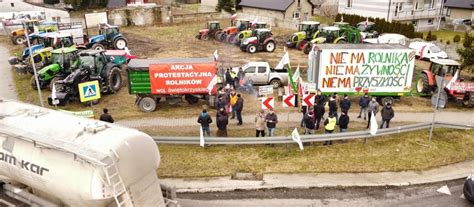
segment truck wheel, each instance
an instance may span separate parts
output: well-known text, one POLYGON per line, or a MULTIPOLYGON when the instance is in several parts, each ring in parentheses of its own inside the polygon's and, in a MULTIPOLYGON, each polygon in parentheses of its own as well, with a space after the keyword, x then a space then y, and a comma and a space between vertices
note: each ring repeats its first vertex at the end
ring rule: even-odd
POLYGON ((310 53, 312 48, 312 44, 310 43, 306 43, 303 48, 303 50, 305 54, 309 54, 310 53))
POLYGON ((195 104, 199 102, 199 98, 196 97, 192 95, 186 95, 185 98, 189 104, 195 104))
POLYGON ((105 50, 105 46, 99 43, 96 43, 92 45, 91 49, 96 50, 105 50))
POLYGON ((255 45, 251 44, 247 46, 247 52, 251 53, 252 54, 256 53, 257 49, 255 45))
POLYGON ((62 85, 58 84, 55 83, 58 81, 62 80, 62 78, 58 77, 54 77, 50 82, 49 87, 52 92, 53 86, 53 85, 57 84, 56 85, 56 91, 62 91, 62 85))
POLYGON ((122 50, 126 48, 128 44, 126 39, 124 38, 119 38, 115 40, 114 43, 114 48, 120 50, 122 50))
POLYGON ((267 52, 272 52, 274 51, 276 47, 275 48, 275 43, 274 41, 270 41, 265 44, 265 48, 267 52))
POLYGON ((116 93, 117 92, 121 89, 122 85, 122 78, 120 73, 120 69, 117 67, 111 67, 113 68, 108 68, 106 71, 106 77, 107 91, 112 93, 116 93))
POLYGON ((467 93, 465 99, 463 101, 463 106, 468 107, 474 107, 474 92, 470 92, 472 93, 467 93))
POLYGON ((140 100, 139 105, 139 107, 141 111, 147 113, 155 111, 157 102, 151 97, 144 97, 140 100))
POLYGON ((463 187, 463 193, 465 198, 472 203, 474 203, 474 180, 473 182, 472 178, 469 178, 465 180, 463 187))
POLYGON ((281 81, 277 79, 272 79, 270 82, 270 83, 273 87, 274 88, 279 88, 281 85, 281 81))
POLYGON ((19 45, 21 45, 25 43, 26 39, 26 37, 22 35, 23 36, 18 36, 14 38, 14 44, 19 45))
POLYGON ((420 96, 425 96, 430 94, 431 93, 431 89, 429 85, 428 76, 424 73, 422 73, 420 78, 418 79, 417 84, 417 94, 418 92, 420 96))

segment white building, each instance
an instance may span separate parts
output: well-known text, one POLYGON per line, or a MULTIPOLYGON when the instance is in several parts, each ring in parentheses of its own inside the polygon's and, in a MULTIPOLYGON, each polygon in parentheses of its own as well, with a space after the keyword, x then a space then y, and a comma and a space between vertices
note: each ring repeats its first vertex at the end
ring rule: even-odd
POLYGON ((441 14, 444 0, 339 0, 338 12, 340 13, 361 15, 361 16, 377 18, 382 18, 388 21, 399 21, 405 23, 412 23, 415 27, 415 31, 425 31, 435 29, 437 28, 441 14))
POLYGON ((0 0, 0 13, 2 17, 6 18, 10 18, 14 15, 19 12, 40 12, 45 14, 46 20, 52 21, 65 22, 70 22, 70 16, 68 11, 62 9, 52 8, 44 6, 41 6, 25 2, 21 0, 0 0))

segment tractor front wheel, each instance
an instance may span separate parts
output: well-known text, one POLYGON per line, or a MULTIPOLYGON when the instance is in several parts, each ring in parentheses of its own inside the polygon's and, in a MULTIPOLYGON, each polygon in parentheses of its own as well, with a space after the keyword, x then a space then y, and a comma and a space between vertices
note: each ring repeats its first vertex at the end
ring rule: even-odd
POLYGON ((431 87, 430 87, 427 74, 423 73, 422 73, 420 78, 418 79, 417 84, 417 88, 416 86, 417 91, 421 96, 425 96, 431 93, 431 87))
POLYGON ((299 50, 303 50, 305 45, 309 42, 306 40, 302 40, 299 44, 297 48, 299 50))
POLYGON ((252 54, 256 53, 257 52, 257 48, 256 45, 252 44, 249 44, 247 47, 247 52, 248 52, 252 54))
POLYGON ((13 42, 15 43, 13 44, 20 45, 21 45, 25 43, 26 41, 26 37, 22 35, 23 36, 19 36, 15 37, 13 42))
POLYGON ((150 97, 143 97, 139 102, 138 104, 141 111, 147 113, 155 111, 157 103, 156 102, 154 98, 150 97))
POLYGON ((122 50, 126 48, 128 44, 126 39, 124 38, 118 38, 120 39, 116 39, 114 42, 114 48, 120 50, 122 50))
POLYGON ((337 40, 336 44, 347 44, 347 41, 346 41, 342 39, 338 41, 337 40))
POLYGON ((274 41, 270 41, 266 43, 265 46, 265 50, 268 52, 273 52, 275 50, 276 46, 274 41))
POLYGON ((120 73, 120 69, 117 67, 114 67, 107 69, 106 73, 107 77, 106 77, 108 92, 115 93, 119 91, 121 89, 122 85, 122 78, 120 73))
POLYGON ((209 36, 206 34, 207 35, 203 35, 202 34, 201 39, 206 41, 209 40, 209 36))
POLYGON ((96 43, 92 45, 91 49, 96 50, 105 50, 105 46, 99 43, 96 43))

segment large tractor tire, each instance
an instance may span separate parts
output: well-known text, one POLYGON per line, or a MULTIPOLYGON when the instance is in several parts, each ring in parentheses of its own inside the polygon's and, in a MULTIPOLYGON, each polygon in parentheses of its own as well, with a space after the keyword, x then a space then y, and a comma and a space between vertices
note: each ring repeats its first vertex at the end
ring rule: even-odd
POLYGON ((107 90, 110 93, 115 93, 119 91, 121 89, 122 85, 122 79, 119 68, 114 66, 115 67, 107 68, 106 71, 106 79, 105 77, 107 90))
POLYGON ((464 197, 472 204, 474 204, 474 182, 471 177, 468 177, 465 181, 464 183, 463 190, 464 197))
POLYGON ((209 35, 205 34, 201 36, 201 39, 206 41, 209 40, 209 35))
POLYGON ((126 39, 122 37, 121 37, 117 39, 116 39, 113 44, 114 44, 114 48, 118 50, 123 50, 127 47, 128 43, 126 39))
POLYGON ((96 43, 92 45, 91 49, 96 50, 105 50, 105 46, 99 43, 96 43))
POLYGON ((430 87, 428 78, 427 74, 424 73, 423 72, 417 82, 416 88, 417 92, 418 93, 425 96, 431 93, 431 87, 430 87))
POLYGON ((347 41, 342 39, 338 41, 337 40, 336 44, 347 44, 347 41))
POLYGON ((303 46, 303 50, 305 54, 309 54, 311 51, 313 45, 311 44, 313 43, 306 43, 304 47, 303 46))
POLYGON ((235 43, 237 39, 236 40, 236 35, 234 34, 230 35, 227 37, 227 43, 234 44, 235 44, 235 43))
POLYGON ((247 47, 247 52, 248 52, 252 54, 256 53, 257 52, 257 48, 256 45, 252 44, 249 44, 247 47))
POLYGON ((474 92, 469 92, 471 93, 467 93, 464 98, 462 102, 462 105, 465 107, 474 107, 474 92))
POLYGON ((274 52, 275 48, 276 50, 276 45, 274 41, 269 41, 265 44, 264 48, 265 47, 266 52, 274 52))
POLYGON ((21 45, 25 43, 26 41, 26 37, 22 35, 20 36, 18 36, 13 39, 14 44, 19 45, 21 45))
POLYGON ((138 105, 141 111, 147 113, 152 112, 156 110, 157 103, 154 98, 150 97, 144 97, 139 101, 138 105))
POLYGON ((299 50, 303 50, 305 45, 309 42, 307 40, 303 40, 298 44, 297 49, 299 50))

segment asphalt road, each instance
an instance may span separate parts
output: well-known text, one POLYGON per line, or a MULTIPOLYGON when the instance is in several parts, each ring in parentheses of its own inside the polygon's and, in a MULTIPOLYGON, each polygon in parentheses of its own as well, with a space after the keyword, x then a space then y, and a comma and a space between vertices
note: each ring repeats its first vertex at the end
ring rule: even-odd
POLYGON ((5 59, 2 61, 0 61, 0 97, 16 100, 17 100, 17 96, 16 91, 14 86, 14 82, 11 70, 11 67, 7 60, 7 57, 10 57, 8 50, 4 47, 0 46, 0 57, 2 57, 5 59))
POLYGON ((321 206, 409 206, 418 206, 423 207, 428 206, 432 207, 457 206, 473 206, 461 196, 464 179, 440 183, 423 185, 404 187, 382 187, 360 188, 322 188, 291 190, 286 189, 255 191, 241 191, 221 193, 204 193, 178 194, 178 200, 181 206, 186 207, 190 206, 197 207, 235 207, 239 206, 256 207, 271 207, 276 206, 281 207, 306 206, 304 207, 321 206), (436 191, 446 184, 450 190, 451 195, 442 194, 436 191))

